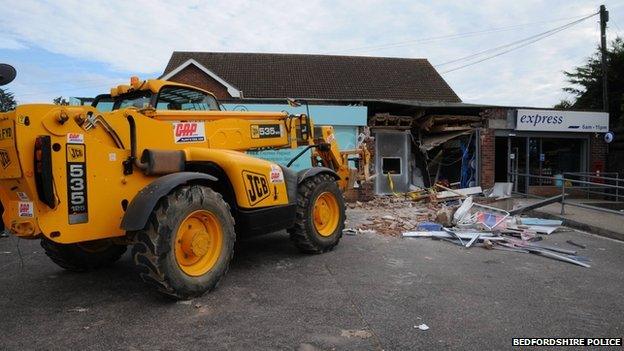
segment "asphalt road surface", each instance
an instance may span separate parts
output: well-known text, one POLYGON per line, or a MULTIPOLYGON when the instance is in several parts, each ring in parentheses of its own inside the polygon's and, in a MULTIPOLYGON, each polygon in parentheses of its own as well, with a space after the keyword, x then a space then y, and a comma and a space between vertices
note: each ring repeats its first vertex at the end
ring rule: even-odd
POLYGON ((48 260, 37 242, 5 238, 0 240, 0 349, 183 350, 312 350, 499 349, 510 349, 512 337, 624 337, 624 243, 583 233, 571 232, 552 234, 546 241, 564 246, 569 238, 588 247, 580 252, 593 260, 591 269, 532 255, 475 248, 463 249, 449 243, 424 239, 399 239, 370 234, 346 237, 332 253, 311 256, 299 254, 283 232, 244 241, 238 246, 230 271, 217 290, 201 298, 185 302, 172 302, 154 292, 137 278, 128 255, 112 267, 88 274, 67 273, 48 260), (426 324, 430 330, 422 331, 414 326, 426 324))

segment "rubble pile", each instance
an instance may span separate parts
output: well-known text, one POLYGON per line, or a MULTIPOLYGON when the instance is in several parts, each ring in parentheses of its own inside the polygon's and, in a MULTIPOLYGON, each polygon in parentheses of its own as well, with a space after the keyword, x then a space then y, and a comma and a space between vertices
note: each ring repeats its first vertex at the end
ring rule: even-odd
POLYGON ((403 232, 413 230, 417 228, 418 224, 422 222, 435 220, 436 214, 443 205, 431 203, 415 202, 408 198, 397 196, 384 196, 380 195, 367 202, 357 202, 348 204, 348 207, 357 210, 363 210, 366 215, 365 219, 353 227, 352 229, 360 232, 373 231, 379 234, 399 237, 403 232))
MULTIPOLYGON (((544 237, 558 230, 562 225, 562 221, 537 218, 528 218, 519 216, 524 212, 562 200, 562 195, 545 199, 531 205, 507 211, 502 209, 485 205, 492 198, 508 198, 508 184, 483 192, 480 187, 453 189, 436 184, 436 187, 442 188, 445 192, 439 192, 423 189, 412 193, 377 196, 367 202, 357 202, 348 204, 354 217, 359 217, 350 228, 345 229, 345 234, 354 235, 359 233, 372 232, 383 235, 399 237, 426 238, 447 241, 465 248, 476 247, 523 253, 530 253, 584 267, 589 267, 590 258, 579 255, 576 250, 549 245, 540 242, 544 237), (473 196, 484 192, 486 196, 473 196)), ((582 245, 569 243, 580 248, 582 245)))

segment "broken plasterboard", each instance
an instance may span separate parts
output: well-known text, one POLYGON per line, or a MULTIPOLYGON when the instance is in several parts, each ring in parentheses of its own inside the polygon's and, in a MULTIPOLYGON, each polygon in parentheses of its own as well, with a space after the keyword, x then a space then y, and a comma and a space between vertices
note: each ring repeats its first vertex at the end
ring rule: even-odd
POLYGON ((496 198, 501 199, 510 197, 512 191, 513 183, 500 182, 496 182, 487 197, 492 198, 496 198))
POLYGON ((527 217, 525 218, 519 218, 520 223, 523 225, 527 225, 546 226, 559 226, 563 225, 563 221, 550 219, 532 218, 527 217))
POLYGON ((459 196, 460 194, 465 196, 482 193, 482 188, 479 186, 475 187, 474 187, 459 189, 453 189, 453 191, 444 191, 437 193, 436 198, 439 199, 450 198, 459 196))
POLYGON ((506 240, 504 237, 495 236, 491 233, 487 232, 478 232, 474 231, 468 232, 453 232, 455 236, 445 231, 413 231, 411 232, 405 232, 401 235, 404 237, 417 237, 428 238, 432 237, 441 238, 448 238, 453 239, 457 237, 461 239, 469 240, 473 238, 476 234, 479 234, 479 239, 498 240, 506 240))
POLYGON ((472 130, 466 130, 462 131, 457 131, 446 133, 440 134, 436 134, 432 136, 427 136, 422 139, 419 147, 421 151, 428 151, 448 141, 458 137, 464 135, 472 133, 472 130))
POLYGON ((524 229, 532 231, 536 233, 549 235, 559 228, 559 226, 545 226, 527 225, 523 225, 525 224, 519 225, 509 224, 508 223, 507 228, 514 230, 518 230, 520 231, 524 229))

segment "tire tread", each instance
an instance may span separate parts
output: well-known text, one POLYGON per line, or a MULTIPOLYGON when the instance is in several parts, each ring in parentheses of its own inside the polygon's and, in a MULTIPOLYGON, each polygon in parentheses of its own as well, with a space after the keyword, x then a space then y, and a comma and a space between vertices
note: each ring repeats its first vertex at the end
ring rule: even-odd
POLYGON ((161 264, 165 259, 170 250, 169 242, 176 226, 167 214, 173 211, 178 211, 194 204, 203 204, 210 200, 216 202, 227 209, 228 219, 233 227, 234 220, 230 213, 230 207, 220 194, 209 188, 196 185, 178 187, 168 195, 161 199, 155 210, 151 214, 145 229, 136 233, 137 242, 132 249, 132 255, 134 263, 142 280, 151 285, 156 287, 159 292, 176 299, 185 299, 197 296, 212 291, 227 272, 233 255, 233 250, 230 250, 225 269, 219 276, 216 284, 205 291, 187 289, 183 290, 174 288, 169 277, 162 271, 161 264))
POLYGON ((311 239, 307 229, 308 223, 310 219, 307 213, 310 203, 312 194, 319 185, 326 182, 335 182, 334 178, 327 174, 320 174, 303 181, 298 187, 297 208, 296 219, 294 227, 288 230, 291 239, 296 247, 302 252, 310 254, 318 254, 333 250, 339 242, 342 235, 342 230, 344 223, 339 224, 339 231, 337 240, 330 245, 322 246, 316 243, 311 239))

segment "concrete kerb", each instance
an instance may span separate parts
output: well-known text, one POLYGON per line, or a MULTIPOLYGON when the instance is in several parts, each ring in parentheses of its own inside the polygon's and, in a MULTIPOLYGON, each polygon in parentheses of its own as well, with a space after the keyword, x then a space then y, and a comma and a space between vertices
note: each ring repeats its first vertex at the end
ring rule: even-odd
POLYGON ((618 232, 614 231, 604 228, 573 220, 560 215, 557 215, 535 209, 525 213, 535 217, 550 219, 563 220, 563 225, 572 228, 602 236, 621 241, 624 241, 624 232, 618 232))

